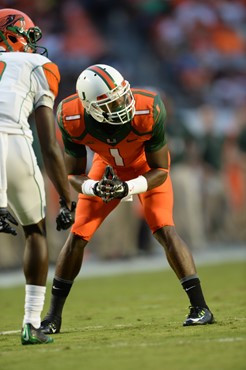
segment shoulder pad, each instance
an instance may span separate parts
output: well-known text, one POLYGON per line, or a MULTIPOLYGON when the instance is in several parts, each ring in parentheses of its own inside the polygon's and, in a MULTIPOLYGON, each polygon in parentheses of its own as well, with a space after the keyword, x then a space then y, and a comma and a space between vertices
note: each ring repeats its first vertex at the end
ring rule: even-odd
POLYGON ((58 123, 62 121, 63 127, 71 137, 75 138, 80 136, 84 132, 85 128, 84 115, 84 109, 79 98, 77 94, 75 94, 70 96, 65 99, 60 103, 59 108, 57 112, 57 117, 58 123))
POLYGON ((154 99, 156 95, 156 94, 146 90, 140 89, 132 89, 133 95, 134 95, 136 111, 135 114, 132 124, 133 127, 141 134, 149 133, 153 130, 154 120, 154 99))
POLYGON ((46 77, 50 89, 54 95, 56 97, 58 93, 58 88, 60 81, 60 75, 58 67, 55 63, 49 62, 42 65, 44 73, 46 77))

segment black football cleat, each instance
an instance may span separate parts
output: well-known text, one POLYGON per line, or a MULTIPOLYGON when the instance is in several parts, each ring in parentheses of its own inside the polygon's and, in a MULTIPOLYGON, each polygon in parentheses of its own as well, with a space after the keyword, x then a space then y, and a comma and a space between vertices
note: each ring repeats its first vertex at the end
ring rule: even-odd
POLYGON ((46 334, 56 334, 60 332, 61 324, 62 320, 61 317, 55 316, 49 316, 47 315, 41 323, 41 331, 46 334))
POLYGON ((210 324, 214 323, 214 319, 213 314, 208 310, 210 309, 199 307, 194 307, 190 306, 190 312, 187 317, 183 324, 183 326, 187 326, 202 325, 210 324))
POLYGON ((24 345, 43 344, 44 344, 52 343, 54 339, 46 335, 42 332, 40 328, 37 329, 33 327, 33 325, 29 323, 28 323, 24 325, 21 332, 21 343, 24 345))

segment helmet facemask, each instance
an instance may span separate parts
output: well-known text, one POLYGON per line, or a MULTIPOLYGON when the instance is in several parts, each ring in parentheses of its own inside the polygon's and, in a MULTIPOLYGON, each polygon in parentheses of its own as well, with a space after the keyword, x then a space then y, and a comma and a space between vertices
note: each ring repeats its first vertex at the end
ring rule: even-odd
POLYGON ((130 121, 134 117, 135 111, 135 103, 134 98, 131 91, 129 82, 124 80, 121 85, 116 87, 112 90, 108 91, 108 93, 98 96, 96 100, 89 102, 86 107, 86 111, 95 119, 100 122, 106 122, 113 125, 121 125, 126 123, 130 121))

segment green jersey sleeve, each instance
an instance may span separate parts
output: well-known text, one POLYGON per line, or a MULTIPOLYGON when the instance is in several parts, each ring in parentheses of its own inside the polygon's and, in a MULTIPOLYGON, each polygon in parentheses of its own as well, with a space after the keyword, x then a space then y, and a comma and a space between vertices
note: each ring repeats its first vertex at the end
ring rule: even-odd
POLYGON ((63 145, 64 143, 64 149, 67 154, 76 158, 78 158, 85 157, 87 152, 85 146, 81 144, 74 143, 72 139, 69 134, 64 127, 63 123, 62 108, 62 102, 61 102, 58 107, 56 117, 57 123, 62 135, 63 145))
POLYGON ((167 142, 164 123, 165 123, 166 115, 166 110, 162 100, 159 95, 156 95, 154 101, 154 121, 155 121, 152 133, 152 135, 151 139, 145 142, 145 148, 146 152, 154 152, 162 148, 167 142))

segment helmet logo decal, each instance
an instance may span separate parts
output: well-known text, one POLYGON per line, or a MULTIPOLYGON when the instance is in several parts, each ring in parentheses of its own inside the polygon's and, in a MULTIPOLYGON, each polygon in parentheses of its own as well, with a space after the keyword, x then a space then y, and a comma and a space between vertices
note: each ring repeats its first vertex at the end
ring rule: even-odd
POLYGON ((5 17, 4 17, 0 23, 0 28, 3 32, 8 26, 13 26, 16 22, 20 20, 24 20, 23 17, 19 16, 19 17, 16 15, 9 15, 5 17))
POLYGON ((104 69, 98 66, 93 66, 88 68, 88 70, 90 70, 96 73, 105 83, 109 88, 109 89, 113 89, 117 86, 115 82, 109 73, 104 69))

